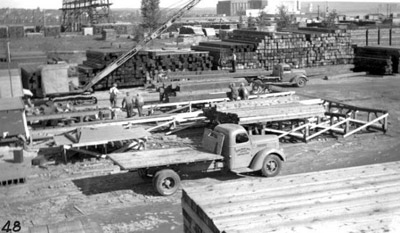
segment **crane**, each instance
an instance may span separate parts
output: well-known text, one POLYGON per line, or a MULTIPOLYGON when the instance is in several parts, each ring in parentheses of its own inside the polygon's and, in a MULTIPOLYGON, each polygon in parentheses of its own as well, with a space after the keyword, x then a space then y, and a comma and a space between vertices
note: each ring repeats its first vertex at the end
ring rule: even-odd
POLYGON ((169 19, 153 32, 142 40, 133 48, 127 52, 122 55, 100 72, 83 87, 82 92, 86 92, 91 90, 91 88, 114 71, 120 67, 130 59, 133 57, 141 50, 150 42, 159 36, 164 32, 170 27, 172 26, 174 22, 180 18, 184 14, 191 9, 197 5, 201 0, 192 0, 189 2, 172 16, 169 19))

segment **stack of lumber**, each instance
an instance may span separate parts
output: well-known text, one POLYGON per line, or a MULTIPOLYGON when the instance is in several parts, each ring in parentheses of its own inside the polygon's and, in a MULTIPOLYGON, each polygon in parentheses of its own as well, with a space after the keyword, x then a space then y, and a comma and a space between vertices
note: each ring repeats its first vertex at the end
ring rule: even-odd
POLYGON ((17 64, 15 63, 5 63, 4 65, 0 65, 0 98, 6 98, 19 97, 23 96, 23 91, 21 79, 21 72, 17 64))
POLYGON ((14 62, 21 64, 31 64, 29 63, 43 64, 47 63, 47 56, 45 52, 39 51, 26 51, 22 52, 11 52, 11 61, 14 62))
POLYGON ((203 109, 205 116, 212 122, 226 123, 245 124, 263 123, 268 122, 287 120, 302 119, 313 117, 323 117, 325 113, 325 110, 323 106, 319 104, 306 105, 296 101, 295 97, 290 96, 288 97, 278 97, 256 100, 257 101, 251 100, 242 101, 226 104, 228 103, 217 104, 212 107, 203 109))
POLYGON ((102 34, 103 30, 106 29, 114 29, 117 35, 126 34, 130 35, 133 34, 134 29, 134 25, 130 23, 106 23, 104 24, 97 24, 93 25, 93 32, 95 35, 99 35, 102 34))
POLYGON ((277 33, 256 31, 240 30, 234 30, 229 39, 224 39, 220 42, 207 42, 201 43, 197 46, 192 46, 193 50, 208 51, 219 60, 214 59, 215 66, 222 65, 222 69, 231 69, 230 58, 233 51, 236 51, 237 59, 237 69, 244 69, 264 68, 268 70, 272 70, 275 64, 283 62, 290 64, 296 67, 311 67, 327 65, 346 64, 351 62, 353 57, 353 50, 351 46, 350 34, 337 31, 331 31, 307 29, 308 30, 292 30, 289 32, 283 32, 277 33))
POLYGON ((115 41, 117 37, 116 31, 113 29, 103 29, 102 34, 102 39, 106 41, 115 41))
POLYGON ((354 71, 364 71, 368 72, 372 74, 379 74, 384 75, 396 73, 400 73, 399 72, 400 47, 380 46, 365 46, 363 47, 359 47, 355 48, 354 71))
POLYGON ((221 182, 204 183, 201 187, 198 183, 183 188, 182 199, 182 207, 185 233, 203 232, 222 233, 232 233, 273 232, 277 233, 302 232, 312 233, 323 232, 398 232, 400 228, 399 220, 400 212, 400 163, 396 162, 386 163, 298 174, 269 178, 247 178, 221 182))
MULTIPOLYGON (((132 86, 143 85, 149 78, 153 77, 161 70, 166 70, 174 72, 189 71, 204 71, 211 70, 212 63, 212 59, 207 52, 181 51, 180 50, 174 51, 173 50, 169 51, 150 50, 140 52, 115 71, 106 79, 101 81, 94 89, 99 89, 112 86, 112 84, 116 82, 120 86, 132 86)), ((80 81, 84 83, 89 81, 98 72, 114 61, 126 51, 111 49, 101 49, 99 50, 88 50, 86 54, 87 60, 82 63, 84 64, 79 66, 80 74, 80 81)))
POLYGON ((25 36, 24 26, 22 25, 12 25, 8 26, 9 39, 10 38, 15 38, 13 39, 22 38, 25 36))
POLYGON ((45 26, 44 29, 44 36, 47 37, 56 37, 60 36, 61 32, 61 27, 59 25, 56 25, 52 26, 45 26))
POLYGON ((352 44, 354 44, 358 46, 375 45, 384 45, 388 46, 390 45, 395 46, 399 46, 400 44, 400 28, 379 28, 377 29, 366 29, 348 30, 351 36, 352 44))
POLYGON ((8 27, 6 26, 0 26, 0 39, 3 38, 8 38, 8 27))

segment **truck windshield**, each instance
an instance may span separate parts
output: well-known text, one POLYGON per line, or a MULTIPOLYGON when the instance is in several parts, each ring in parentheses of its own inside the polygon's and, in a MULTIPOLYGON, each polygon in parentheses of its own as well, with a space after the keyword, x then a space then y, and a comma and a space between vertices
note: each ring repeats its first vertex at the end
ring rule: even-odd
POLYGON ((248 135, 245 133, 241 133, 237 135, 236 138, 236 144, 244 143, 249 141, 248 135))

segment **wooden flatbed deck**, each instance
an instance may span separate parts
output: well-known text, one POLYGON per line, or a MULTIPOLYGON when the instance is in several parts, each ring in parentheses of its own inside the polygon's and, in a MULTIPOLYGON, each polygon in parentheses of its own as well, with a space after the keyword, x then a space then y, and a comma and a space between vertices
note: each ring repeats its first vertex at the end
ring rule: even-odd
POLYGON ((202 232, 236 232, 282 232, 286 233, 291 232, 313 233, 324 232, 400 232, 400 162, 387 163, 299 174, 266 179, 252 178, 241 179, 237 181, 227 181, 212 185, 187 187, 183 189, 182 202, 185 232, 202 232))
POLYGON ((207 152, 199 151, 189 147, 185 147, 179 148, 166 149, 143 151, 138 152, 122 153, 109 154, 108 157, 124 170, 135 170, 144 168, 159 167, 172 165, 185 164, 217 160, 222 160, 223 156, 207 152))

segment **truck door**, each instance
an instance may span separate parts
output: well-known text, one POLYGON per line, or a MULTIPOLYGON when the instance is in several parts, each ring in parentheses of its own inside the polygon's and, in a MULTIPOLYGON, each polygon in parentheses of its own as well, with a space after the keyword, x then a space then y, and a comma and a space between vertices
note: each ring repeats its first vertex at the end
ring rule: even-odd
POLYGON ((291 68, 290 66, 284 66, 282 67, 281 76, 281 81, 284 82, 288 82, 290 81, 292 77, 292 73, 291 68))
POLYGON ((237 134, 236 134, 234 138, 233 146, 231 150, 232 154, 231 155, 230 165, 230 169, 233 170, 240 168, 247 168, 252 158, 251 157, 251 148, 252 148, 250 139, 249 138, 247 133, 241 132, 237 134))

